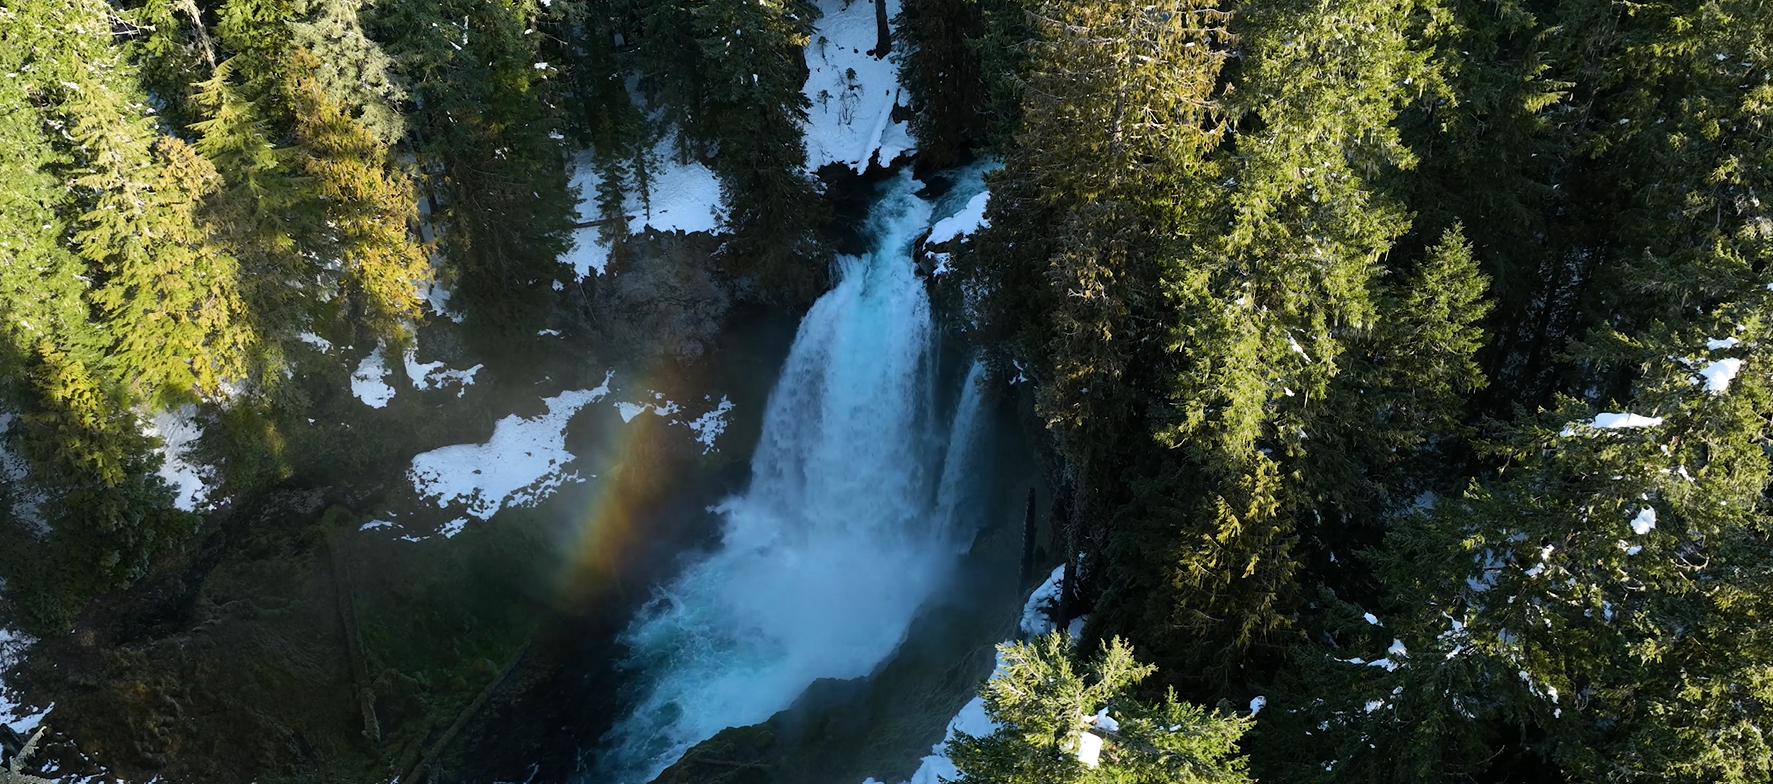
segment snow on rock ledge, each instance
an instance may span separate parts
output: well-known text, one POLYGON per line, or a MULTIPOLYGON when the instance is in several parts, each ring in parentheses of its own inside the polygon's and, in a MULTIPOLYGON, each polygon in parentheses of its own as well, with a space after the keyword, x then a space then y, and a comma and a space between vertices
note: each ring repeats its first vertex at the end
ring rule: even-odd
POLYGON ((899 14, 900 0, 818 0, 822 13, 804 53, 809 75, 802 92, 811 103, 805 135, 808 171, 814 171, 836 162, 862 174, 878 154, 878 163, 886 166, 915 147, 907 123, 891 118, 902 92, 896 67, 887 52, 877 52, 879 34, 874 1, 884 1, 889 19, 899 14))
POLYGON ((581 408, 608 395, 612 370, 598 387, 588 390, 572 390, 544 400, 548 412, 530 419, 511 414, 497 422, 492 437, 485 444, 458 444, 444 447, 414 456, 408 475, 420 497, 435 498, 440 508, 456 501, 466 506, 468 514, 485 521, 506 506, 529 505, 543 500, 567 481, 581 481, 576 473, 564 472, 564 466, 576 457, 565 449, 566 424, 581 408))

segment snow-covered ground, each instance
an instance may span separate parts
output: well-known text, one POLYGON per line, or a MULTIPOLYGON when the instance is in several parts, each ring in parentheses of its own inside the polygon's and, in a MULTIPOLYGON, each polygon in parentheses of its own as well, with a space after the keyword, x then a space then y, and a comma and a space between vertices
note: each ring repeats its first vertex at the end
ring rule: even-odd
POLYGON ((373 351, 362 360, 351 378, 352 394, 371 408, 384 408, 395 394, 395 389, 385 382, 390 372, 384 361, 382 345, 378 345, 373 351))
MULTIPOLYGON (((649 229, 662 232, 715 232, 724 218, 719 181, 710 169, 698 161, 679 162, 675 154, 676 134, 672 131, 662 135, 651 153, 655 166, 647 187, 643 189, 633 182, 622 183, 626 198, 623 208, 629 233, 641 233, 649 229)), ((573 268, 578 278, 602 274, 607 266, 611 249, 596 225, 576 230, 573 247, 560 259, 573 268)), ((579 193, 578 220, 588 222, 602 218, 595 197, 603 179, 586 153, 576 162, 572 183, 579 193)))
POLYGON ((421 363, 416 360, 416 342, 405 350, 403 360, 409 380, 416 389, 424 390, 452 385, 457 386, 457 397, 464 395, 468 386, 472 385, 477 372, 483 368, 483 364, 476 364, 471 367, 459 370, 447 368, 444 362, 421 363))
POLYGON ((29 524, 41 534, 48 534, 47 523, 42 517, 40 508, 44 498, 40 492, 31 487, 27 465, 23 459, 8 449, 5 438, 16 415, 9 412, 0 412, 0 476, 12 491, 12 513, 15 519, 29 524))
MULTIPOLYGON (((803 54, 810 74, 802 90, 811 103, 805 134, 808 172, 837 162, 862 174, 873 160, 885 166, 916 147, 906 122, 892 119, 893 108, 903 99, 896 66, 887 52, 877 51, 879 33, 873 0, 818 0, 822 15, 803 54)), ((884 0, 889 19, 899 13, 900 0, 884 0)))
POLYGON ((21 634, 0 627, 0 722, 18 733, 29 733, 37 727, 48 713, 49 709, 34 710, 18 702, 18 697, 5 682, 5 676, 20 660, 25 650, 33 641, 21 634))
POLYGON ((545 499, 567 481, 581 481, 577 473, 564 468, 575 458, 565 447, 565 433, 568 420, 583 407, 607 396, 613 370, 598 387, 587 390, 572 390, 544 400, 548 412, 530 419, 511 414, 498 422, 490 440, 482 444, 461 444, 444 447, 414 456, 408 475, 420 497, 435 498, 439 508, 457 502, 466 507, 467 514, 485 521, 505 506, 530 505, 545 499))
POLYGON ((163 444, 158 450, 165 459, 158 474, 178 493, 173 504, 182 511, 197 511, 208 505, 213 471, 190 460, 187 453, 189 449, 201 435, 201 427, 196 421, 196 406, 188 404, 177 409, 160 413, 153 417, 145 429, 146 435, 159 438, 163 444))

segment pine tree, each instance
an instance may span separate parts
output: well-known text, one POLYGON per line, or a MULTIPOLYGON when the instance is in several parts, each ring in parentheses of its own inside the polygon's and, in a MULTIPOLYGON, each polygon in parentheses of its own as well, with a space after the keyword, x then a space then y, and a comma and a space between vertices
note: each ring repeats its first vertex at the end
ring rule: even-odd
POLYGON ((990 94, 980 50, 987 31, 984 3, 973 0, 906 0, 893 26, 903 32, 897 48, 901 77, 916 112, 910 124, 918 140, 919 165, 942 169, 963 163, 976 150, 984 148, 990 140, 990 94))
POLYGON ((1371 598, 1374 585, 1356 554, 1382 545, 1388 520, 1426 493, 1447 493, 1462 490, 1469 457, 1468 399, 1487 383, 1475 359, 1488 337, 1481 326, 1492 305, 1485 295, 1489 285, 1458 225, 1448 229, 1422 262, 1396 280, 1380 280, 1376 288, 1376 319, 1366 331, 1350 331, 1341 369, 1315 417, 1320 422, 1300 463, 1300 479, 1310 497, 1299 517, 1313 581, 1327 585, 1343 598, 1371 598))
POLYGON ((657 2, 641 4, 642 24, 635 64, 651 78, 643 81, 666 123, 679 128, 680 155, 706 162, 721 180, 726 232, 732 234, 723 251, 727 265, 736 273, 757 278, 765 291, 779 293, 791 301, 809 301, 825 288, 829 251, 818 242, 817 232, 824 219, 814 184, 805 174, 806 157, 801 128, 810 102, 801 91, 806 78, 803 50, 819 10, 807 0, 699 0, 691 3, 657 2))
POLYGON ((259 101, 250 100, 231 60, 219 64, 210 78, 199 84, 196 100, 206 118, 191 127, 199 136, 194 146, 222 174, 223 188, 207 202, 207 217, 224 243, 241 262, 244 299, 260 332, 270 335, 292 332, 303 323, 307 300, 303 290, 308 284, 312 262, 302 252, 313 243, 312 231, 319 225, 317 205, 293 170, 294 150, 279 143, 259 101))
POLYGON ((1251 724, 1251 719, 1211 712, 1177 700, 1173 691, 1155 704, 1135 700, 1129 692, 1154 670, 1135 662, 1132 651, 1117 639, 1104 644, 1100 654, 1084 664, 1073 642, 1056 631, 1031 643, 1007 643, 999 646, 999 669, 981 690, 986 714, 998 727, 992 734, 976 737, 957 732, 947 751, 961 773, 960 784, 1047 784, 1103 782, 1156 784, 1160 782, 1249 782, 1244 759, 1236 755, 1238 741, 1251 724), (1094 760, 1086 747, 1100 747, 1094 760))

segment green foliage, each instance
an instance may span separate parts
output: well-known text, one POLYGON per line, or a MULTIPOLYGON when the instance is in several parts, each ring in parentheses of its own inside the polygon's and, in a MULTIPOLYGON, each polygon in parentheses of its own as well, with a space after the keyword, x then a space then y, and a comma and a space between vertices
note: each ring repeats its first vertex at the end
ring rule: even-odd
POLYGON ((413 184, 392 162, 388 150, 370 126, 347 115, 346 107, 329 98, 319 80, 301 74, 315 59, 303 53, 293 59, 293 78, 287 90, 298 117, 295 138, 299 156, 296 164, 326 206, 327 248, 337 254, 345 270, 345 304, 360 309, 364 325, 382 336, 402 336, 420 317, 420 289, 431 276, 427 249, 413 239, 408 228, 417 218, 413 184))
POLYGON ((919 144, 919 165, 941 168, 962 164, 973 152, 987 146, 991 119, 987 74, 980 51, 987 32, 985 5, 975 0, 905 0, 893 26, 903 32, 896 46, 901 78, 916 112, 910 123, 919 144))
POLYGON ((1031 643, 1007 643, 999 646, 999 669, 981 690, 986 714, 998 727, 992 734, 976 737, 957 732, 947 751, 961 773, 960 784, 1049 784, 1095 782, 1123 784, 1170 782, 1250 783, 1243 758, 1237 754, 1237 743, 1254 721, 1210 711, 1177 700, 1173 691, 1158 703, 1143 703, 1131 697, 1131 689, 1154 670, 1135 661, 1131 649, 1115 638, 1087 663, 1080 661, 1073 641, 1056 631, 1031 643), (1099 760, 1094 766, 1079 760, 1080 743, 1101 740, 1099 760), (1118 724, 1110 730, 1098 717, 1105 715, 1118 724))
POLYGON ((441 252, 453 271, 454 297, 483 335, 501 336, 532 335, 546 315, 552 285, 563 272, 556 259, 566 249, 576 201, 569 190, 548 68, 537 68, 537 36, 528 34, 542 14, 536 0, 473 2, 466 0, 392 0, 377 5, 368 25, 394 59, 416 106, 407 119, 414 153, 433 200, 428 219, 439 228, 441 252))
MULTIPOLYGON (((299 22, 290 22, 289 28, 294 45, 313 58, 302 63, 307 67, 291 69, 289 76, 311 76, 327 100, 348 115, 353 115, 383 148, 392 147, 402 140, 406 126, 398 105, 409 97, 394 76, 394 62, 379 45, 367 37, 360 19, 364 0, 298 0, 294 9, 299 22)), ((294 110, 299 122, 309 117, 298 105, 294 110)))
POLYGON ((808 0, 700 0, 688 3, 636 3, 640 26, 634 64, 645 77, 641 84, 667 124, 678 128, 679 154, 705 161, 721 180, 729 239, 723 254, 732 271, 759 279, 765 290, 792 301, 808 301, 825 289, 829 252, 815 234, 825 218, 813 184, 805 173, 805 151, 800 128, 810 104, 801 90, 807 76, 802 52, 819 11, 808 0))

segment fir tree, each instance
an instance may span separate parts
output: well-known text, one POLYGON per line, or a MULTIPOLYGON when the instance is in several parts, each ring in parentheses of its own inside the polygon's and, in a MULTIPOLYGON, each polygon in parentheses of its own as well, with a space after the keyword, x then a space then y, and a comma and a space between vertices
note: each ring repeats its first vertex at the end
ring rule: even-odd
POLYGON ((390 337, 403 334, 420 316, 421 285, 428 280, 430 269, 426 249, 412 239, 408 229, 417 218, 411 180, 393 166, 387 149, 367 125, 346 115, 343 107, 328 97, 317 79, 304 75, 312 58, 302 53, 292 58, 290 96, 297 117, 296 146, 299 151, 296 165, 309 179, 324 204, 327 224, 335 234, 328 243, 340 257, 349 281, 347 301, 358 300, 365 324, 377 333, 390 337))
POLYGON ((489 3, 460 0, 391 0, 378 4, 369 26, 393 58, 416 107, 407 122, 418 164, 434 208, 427 218, 439 228, 441 252, 454 279, 453 301, 462 304, 471 322, 488 328, 475 333, 488 337, 532 334, 545 315, 554 284, 565 273, 557 258, 566 249, 575 203, 568 187, 558 116, 551 100, 550 64, 537 60, 537 37, 529 34, 542 12, 536 0, 501 0, 489 3))
MULTIPOLYGON (((311 76, 323 95, 345 115, 354 117, 383 148, 390 148, 402 141, 406 127, 399 106, 409 97, 394 74, 395 66, 388 54, 365 33, 360 18, 363 0, 298 0, 293 9, 297 21, 289 23, 292 44, 312 57, 286 66, 289 78, 311 76), (305 73, 300 69, 304 65, 310 69, 305 73)), ((301 107, 295 106, 298 123, 307 119, 301 107)))
POLYGON ((1080 661, 1074 643, 1056 631, 1031 643, 1010 643, 999 645, 999 669, 981 690, 986 714, 998 727, 992 734, 975 737, 959 732, 949 744, 949 755, 961 773, 960 784, 1047 784, 1101 782, 1156 784, 1160 782, 1250 782, 1243 759, 1236 754, 1238 741, 1251 724, 1250 719, 1210 712, 1177 700, 1173 691, 1156 703, 1139 702, 1130 691, 1154 670, 1135 662, 1132 651, 1116 638, 1087 663, 1080 661))

